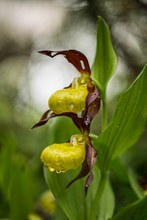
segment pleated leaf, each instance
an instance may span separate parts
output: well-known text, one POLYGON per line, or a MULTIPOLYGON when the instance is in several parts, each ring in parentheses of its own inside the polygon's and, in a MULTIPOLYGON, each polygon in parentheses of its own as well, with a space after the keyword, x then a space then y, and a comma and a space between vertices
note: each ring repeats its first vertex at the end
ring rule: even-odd
MULTIPOLYGON (((107 220, 113 216, 113 214, 115 206, 115 200, 113 191, 111 185, 109 181, 109 178, 107 178, 103 193, 98 206, 97 209, 96 220, 107 220)), ((94 166, 93 172, 94 176, 93 182, 92 182, 88 191, 87 199, 86 197, 87 203, 88 219, 90 219, 90 213, 93 209, 93 205, 94 199, 96 195, 96 190, 98 189, 101 176, 101 173, 98 167, 99 166, 94 166)))
POLYGON ((13 176, 11 184, 10 195, 10 202, 9 200, 10 206, 10 219, 15 220, 26 220, 28 215, 30 214, 33 209, 33 199, 32 190, 33 188, 31 178, 31 174, 29 169, 19 157, 17 158, 15 158, 15 162, 13 165, 13 176))
POLYGON ((101 91, 104 91, 110 78, 115 71, 117 66, 117 58, 114 50, 112 44, 110 33, 109 29, 106 23, 103 18, 99 16, 98 20, 97 39, 97 44, 96 53, 94 61, 92 68, 92 76, 95 82, 96 81, 97 82, 101 91))
POLYGON ((44 172, 46 181, 49 187, 53 193, 60 207, 64 212, 68 218, 68 219, 73 220, 77 220, 79 217, 80 215, 80 220, 85 220, 86 218, 86 213, 84 185, 84 180, 79 180, 74 183, 68 188, 66 188, 67 184, 78 174, 79 170, 72 170, 65 173, 60 174, 54 173, 49 172, 47 168, 44 168, 44 172))
POLYGON ((147 197, 146 195, 143 199, 139 200, 136 202, 132 204, 127 207, 124 208, 118 212, 119 213, 115 215, 117 216, 115 216, 110 220, 125 220, 123 219, 128 220, 146 220, 147 218, 147 209, 146 211, 147 203, 147 197))
POLYGON ((115 205, 115 201, 114 194, 112 190, 111 186, 108 180, 107 180, 103 194, 101 198, 100 204, 98 209, 97 218, 95 219, 100 220, 107 220, 112 217, 114 211, 115 205))
POLYGON ((109 125, 105 131, 95 140, 94 145, 97 149, 99 153, 99 158, 98 162, 101 169, 107 170, 112 159, 117 157, 130 147, 137 142, 144 130, 147 117, 147 66, 146 66, 131 86, 122 94, 120 98, 114 115, 109 125))

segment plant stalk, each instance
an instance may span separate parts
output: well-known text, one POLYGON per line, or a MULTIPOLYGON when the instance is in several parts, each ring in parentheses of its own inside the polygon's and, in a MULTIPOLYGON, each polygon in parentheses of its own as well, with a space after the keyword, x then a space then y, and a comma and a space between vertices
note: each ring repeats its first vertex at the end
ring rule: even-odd
POLYGON ((91 207, 91 209, 90 214, 88 219, 93 220, 97 219, 96 218, 96 215, 98 210, 99 204, 104 190, 107 178, 107 173, 102 173, 99 185, 98 186, 98 187, 93 203, 91 207))
POLYGON ((104 91, 102 98, 102 103, 103 107, 102 112, 102 131, 104 131, 106 129, 107 125, 107 104, 106 95, 106 91, 104 91))
POLYGON ((92 80, 95 84, 99 90, 101 95, 102 101, 103 110, 102 111, 102 131, 104 131, 106 129, 107 125, 107 102, 106 93, 106 89, 107 87, 103 89, 101 85, 98 81, 93 78, 92 79, 92 80))
MULTIPOLYGON (((105 186, 108 176, 108 172, 106 171, 101 171, 101 177, 96 194, 93 202, 89 217, 88 219, 93 220, 95 220, 96 219, 96 215, 98 210, 101 199, 105 186)), ((107 102, 106 91, 106 87, 103 91, 101 87, 100 86, 100 90, 102 101, 102 131, 104 131, 106 129, 107 125, 107 102)), ((98 87, 99 87, 98 83, 95 82, 98 87)))

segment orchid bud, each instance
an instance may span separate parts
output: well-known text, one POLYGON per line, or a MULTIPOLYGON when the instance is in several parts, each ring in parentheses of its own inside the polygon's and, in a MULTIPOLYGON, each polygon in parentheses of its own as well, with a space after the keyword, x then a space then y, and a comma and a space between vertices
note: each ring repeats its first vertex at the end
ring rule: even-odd
POLYGON ((50 108, 54 113, 59 114, 65 113, 68 112, 77 113, 83 111, 85 107, 86 103, 86 98, 88 94, 88 91, 86 86, 80 86, 77 88, 73 88, 71 87, 64 89, 56 91, 54 94, 53 93, 49 99, 48 104, 50 108))
POLYGON ((54 144, 49 146, 44 149, 41 155, 41 159, 42 161, 48 168, 50 172, 56 171, 57 173, 64 172, 71 169, 75 169, 82 164, 85 158, 86 154, 85 143, 84 139, 82 135, 73 135, 71 138, 71 139, 70 143, 68 143, 54 144))
POLYGON ((54 215, 56 213, 57 207, 56 201, 54 196, 51 191, 47 190, 49 191, 44 192, 41 196, 39 200, 39 204, 42 210, 43 210, 51 215, 54 215))

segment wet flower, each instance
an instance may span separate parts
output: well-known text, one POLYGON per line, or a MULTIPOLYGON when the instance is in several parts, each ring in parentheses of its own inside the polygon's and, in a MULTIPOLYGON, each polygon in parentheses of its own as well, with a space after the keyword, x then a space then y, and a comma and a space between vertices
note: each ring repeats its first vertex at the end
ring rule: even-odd
POLYGON ((52 57, 52 58, 58 55, 63 55, 68 61, 74 65, 77 70, 81 73, 81 76, 74 79, 69 86, 63 89, 59 90, 52 94, 48 101, 49 109, 42 116, 38 123, 31 128, 35 128, 43 125, 47 123, 49 119, 56 117, 62 116, 66 116, 71 118, 82 134, 78 135, 73 135, 71 138, 70 143, 54 144, 45 148, 41 155, 41 159, 50 171, 63 172, 72 169, 76 168, 82 164, 82 169, 78 176, 67 185, 69 186, 76 180, 85 176, 89 174, 87 178, 85 186, 86 192, 91 182, 93 177, 92 173, 92 169, 96 161, 97 153, 93 147, 91 140, 89 136, 91 122, 97 113, 100 107, 100 96, 98 90, 92 81, 91 76, 90 78, 91 73, 88 61, 86 57, 80 52, 75 50, 63 51, 50 51, 46 50, 44 51, 40 51, 39 53, 52 57))
POLYGON ((48 102, 50 109, 57 114, 61 114, 65 112, 71 112, 76 113, 81 112, 84 110, 85 106, 85 102, 88 92, 87 88, 84 86, 79 86, 76 88, 75 89, 72 85, 70 88, 68 88, 56 91, 55 93, 51 95, 48 102))
POLYGON ((85 158, 86 152, 85 147, 85 143, 83 135, 73 135, 71 138, 70 143, 68 143, 54 144, 47 147, 42 151, 41 158, 42 162, 46 165, 51 172, 56 171, 57 173, 64 172, 71 169, 75 169, 76 168, 82 164, 85 158))

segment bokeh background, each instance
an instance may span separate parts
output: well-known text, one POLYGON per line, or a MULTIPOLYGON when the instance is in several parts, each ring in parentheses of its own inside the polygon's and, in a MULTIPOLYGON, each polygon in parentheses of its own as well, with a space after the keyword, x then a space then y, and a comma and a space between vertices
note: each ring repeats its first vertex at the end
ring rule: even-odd
MULTIPOLYGON (((40 159, 40 153, 43 148, 53 141, 53 132, 60 136, 61 141, 62 134, 59 127, 50 131, 49 125, 33 130, 30 129, 38 120, 43 112, 48 108, 47 103, 49 96, 56 90, 68 86, 73 78, 80 74, 62 57, 58 57, 54 59, 48 58, 36 52, 39 50, 47 49, 52 50, 59 50, 76 49, 84 53, 87 57, 91 66, 95 55, 96 41, 97 19, 99 14, 105 19, 109 26, 111 31, 114 47, 118 56, 118 66, 116 74, 111 80, 108 87, 108 99, 109 105, 108 112, 110 119, 114 111, 119 94, 130 85, 139 73, 147 61, 147 0, 141 0, 62 0, 0 0, 0 219, 5 219, 11 217, 12 220, 23 219, 51 219, 55 208, 53 204, 53 207, 46 211, 40 206, 42 193, 46 192, 47 188, 43 175, 42 166, 40 159), (39 213, 40 217, 32 216, 27 217, 29 213, 39 213), (18 214, 22 212, 22 219, 18 214)), ((134 168, 143 187, 147 189, 147 163, 146 159, 147 145, 147 135, 145 131, 138 144, 124 155, 123 159, 126 164, 134 168)), ((122 202, 127 200, 126 194, 129 194, 128 198, 134 198, 129 192, 128 186, 124 184, 124 190, 125 194, 119 192, 119 187, 117 187, 117 178, 113 177, 114 185, 114 190, 122 202)), ((100 128, 100 115, 93 125, 93 131, 98 132, 100 128)), ((63 219, 66 219, 61 211, 55 218, 63 219)), ((49 123, 54 126, 56 119, 49 123)), ((70 121, 65 122, 71 127, 70 121)), ((51 201, 54 203, 54 199, 50 196, 51 201)), ((61 128, 64 121, 60 121, 61 128)), ((72 128, 68 136, 72 133, 72 128)))

